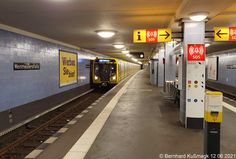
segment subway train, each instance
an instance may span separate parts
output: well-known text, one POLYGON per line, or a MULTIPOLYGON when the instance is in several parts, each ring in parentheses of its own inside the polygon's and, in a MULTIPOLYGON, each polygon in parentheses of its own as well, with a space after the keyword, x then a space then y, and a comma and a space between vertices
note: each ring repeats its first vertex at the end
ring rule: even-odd
POLYGON ((140 69, 140 66, 136 64, 130 63, 120 60, 112 58, 103 59, 101 58, 96 58, 96 59, 92 61, 92 86, 97 87, 106 87, 113 86, 117 84, 126 77, 140 69))

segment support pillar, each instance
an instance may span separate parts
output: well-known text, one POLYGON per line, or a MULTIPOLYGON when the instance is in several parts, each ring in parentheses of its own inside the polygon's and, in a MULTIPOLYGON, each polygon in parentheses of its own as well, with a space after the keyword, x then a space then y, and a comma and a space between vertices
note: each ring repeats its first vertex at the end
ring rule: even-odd
POLYGON ((160 51, 158 57, 159 60, 158 65, 158 87, 163 87, 164 85, 164 59, 163 61, 164 57, 164 51, 160 51))
POLYGON ((176 56, 173 52, 174 47, 173 44, 174 43, 169 42, 171 43, 165 43, 165 81, 175 81, 176 77, 176 56))
POLYGON ((205 40, 205 21, 198 22, 187 20, 183 22, 184 32, 184 39, 183 41, 184 53, 182 73, 182 89, 180 92, 180 121, 184 124, 186 128, 192 128, 201 129, 203 128, 204 108, 205 81, 205 56, 203 60, 201 59, 189 60, 187 56, 190 56, 189 51, 192 48, 189 48, 190 44, 194 44, 201 45, 200 51, 198 50, 192 49, 190 52, 194 54, 199 53, 202 55, 203 51, 205 55, 204 39, 205 40))
POLYGON ((158 85, 158 59, 151 59, 150 62, 150 83, 153 85, 158 85))

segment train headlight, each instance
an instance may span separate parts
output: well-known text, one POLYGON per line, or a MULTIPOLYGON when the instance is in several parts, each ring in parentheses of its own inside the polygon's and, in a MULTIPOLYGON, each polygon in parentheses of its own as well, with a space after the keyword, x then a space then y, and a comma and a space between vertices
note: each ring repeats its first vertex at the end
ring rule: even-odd
POLYGON ((114 76, 113 75, 112 80, 116 80, 116 76, 114 76))
POLYGON ((94 79, 97 80, 98 80, 98 76, 94 76, 94 79))

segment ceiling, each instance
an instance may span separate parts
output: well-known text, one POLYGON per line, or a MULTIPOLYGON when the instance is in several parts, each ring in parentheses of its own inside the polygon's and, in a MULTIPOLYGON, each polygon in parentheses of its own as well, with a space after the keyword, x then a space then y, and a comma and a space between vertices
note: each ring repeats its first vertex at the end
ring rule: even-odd
MULTIPOLYGON (((173 29, 173 31, 181 31, 178 21, 183 18, 187 18, 191 12, 200 11, 209 11, 209 20, 206 24, 206 30, 212 30, 216 26, 236 26, 236 4, 235 0, 9 0, 0 2, 0 21, 1 23, 57 40, 83 48, 114 57, 129 60, 120 50, 114 48, 113 44, 117 42, 123 42, 130 51, 141 52, 145 53, 144 60, 147 60, 157 48, 163 45, 163 43, 139 44, 133 44, 133 29, 158 28, 165 28, 169 27, 173 29), (110 39, 103 39, 98 37, 95 32, 97 30, 107 30, 115 30, 119 33, 110 39)), ((221 49, 227 49, 236 47, 235 43, 231 42, 212 42, 211 46, 207 48, 207 52, 219 51, 221 49)), ((211 41, 213 39, 207 39, 211 41)))

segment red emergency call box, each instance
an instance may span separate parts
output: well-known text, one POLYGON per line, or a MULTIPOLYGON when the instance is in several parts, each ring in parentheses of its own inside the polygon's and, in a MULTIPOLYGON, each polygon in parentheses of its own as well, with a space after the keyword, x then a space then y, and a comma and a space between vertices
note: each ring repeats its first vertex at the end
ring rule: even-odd
POLYGON ((236 41, 236 27, 229 27, 229 40, 234 41, 236 41))
POLYGON ((188 49, 187 52, 187 57, 188 61, 203 61, 205 60, 205 56, 206 52, 205 45, 203 44, 188 44, 187 49, 188 49))
POLYGON ((146 32, 146 41, 149 42, 158 42, 158 30, 156 29, 147 29, 146 32))

